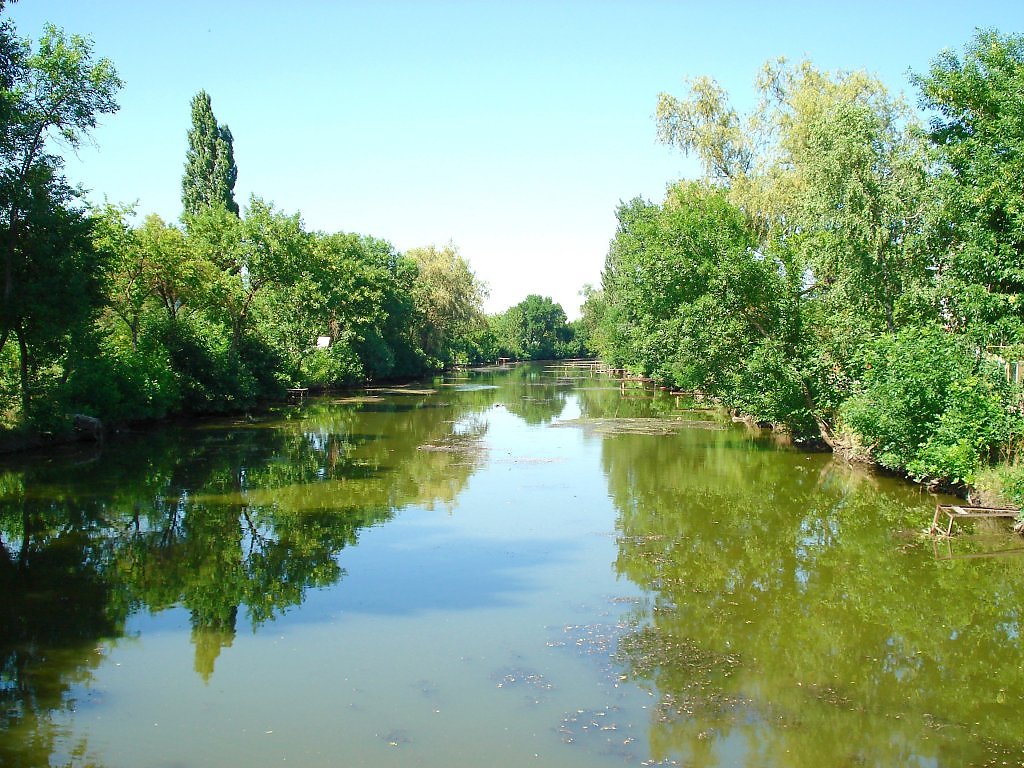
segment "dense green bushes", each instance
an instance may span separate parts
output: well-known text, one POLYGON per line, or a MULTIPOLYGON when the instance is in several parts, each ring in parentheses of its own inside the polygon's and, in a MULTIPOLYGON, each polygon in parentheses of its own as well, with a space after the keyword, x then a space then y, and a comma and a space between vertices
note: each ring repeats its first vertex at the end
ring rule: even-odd
POLYGON ((971 483, 980 467, 996 456, 998 450, 1024 433, 1024 423, 1019 412, 1009 407, 1015 397, 1001 369, 972 350, 961 338, 935 327, 909 328, 897 334, 880 336, 864 351, 863 370, 856 392, 841 405, 841 415, 845 425, 867 444, 878 463, 893 469, 906 469, 911 475, 971 483))

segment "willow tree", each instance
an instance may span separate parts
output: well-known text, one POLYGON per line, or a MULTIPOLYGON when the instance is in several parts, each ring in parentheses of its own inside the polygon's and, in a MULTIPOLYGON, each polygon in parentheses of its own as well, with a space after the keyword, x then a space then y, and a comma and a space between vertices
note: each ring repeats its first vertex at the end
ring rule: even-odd
POLYGON ((758 239, 757 252, 773 263, 788 294, 778 298, 778 306, 788 308, 785 326, 793 332, 775 359, 781 379, 800 384, 802 404, 827 438, 835 410, 850 386, 857 349, 875 335, 937 314, 934 301, 929 302, 928 256, 923 244, 926 180, 923 136, 902 99, 891 96, 879 80, 864 72, 825 72, 806 62, 794 65, 781 60, 766 64, 758 81, 760 105, 752 114, 740 115, 729 103, 727 95, 712 79, 691 80, 688 94, 681 98, 662 93, 656 115, 661 140, 696 156, 704 166, 707 182, 722 189, 728 200, 742 210, 758 239))
POLYGON ((465 338, 474 324, 483 321, 483 302, 487 295, 487 289, 479 280, 454 245, 449 244, 439 249, 433 245, 409 250, 405 255, 416 263, 418 269, 417 278, 413 288, 413 300, 421 321, 418 325, 420 348, 434 360, 434 365, 443 366, 453 362, 457 347, 465 338))
POLYGON ((232 134, 226 125, 218 125, 212 109, 211 97, 204 91, 200 91, 192 100, 192 126, 189 131, 185 170, 182 182, 182 200, 186 217, 195 215, 209 206, 221 206, 234 215, 239 215, 239 208, 234 198, 234 186, 237 179, 237 167, 234 159, 232 134))

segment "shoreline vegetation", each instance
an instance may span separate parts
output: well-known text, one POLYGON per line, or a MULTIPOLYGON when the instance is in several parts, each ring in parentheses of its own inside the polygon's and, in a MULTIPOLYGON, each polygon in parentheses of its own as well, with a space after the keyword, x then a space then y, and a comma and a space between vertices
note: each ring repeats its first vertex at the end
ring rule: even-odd
POLYGON ((112 62, 93 53, 92 42, 49 25, 35 44, 0 16, 0 296, 0 448, 28 448, 99 425, 153 423, 166 418, 245 412, 295 389, 321 390, 416 380, 445 370, 500 360, 566 359, 588 355, 674 390, 701 391, 740 418, 775 426, 806 447, 823 443, 838 454, 997 505, 1024 503, 1024 465, 1018 460, 1024 421, 1018 361, 1024 360, 1024 134, 1024 37, 980 29, 960 53, 944 50, 914 83, 929 123, 866 71, 820 71, 810 62, 769 61, 756 77, 760 105, 748 115, 736 112, 724 90, 708 76, 689 80, 685 94, 658 96, 656 122, 659 140, 699 159, 704 177, 670 184, 661 203, 636 198, 621 204, 600 287, 584 287, 582 317, 569 323, 562 306, 537 293, 496 316, 483 313, 487 289, 453 243, 398 251, 385 239, 358 233, 308 231, 298 213, 288 214, 257 195, 241 206, 233 198, 238 175, 231 128, 216 121, 211 95, 199 90, 192 102, 179 222, 168 222, 125 205, 90 206, 63 174, 63 156, 88 140, 99 119, 115 114, 122 83, 112 62))
POLYGON ((729 94, 708 76, 689 80, 684 95, 660 94, 655 116, 660 140, 700 160, 704 177, 672 184, 660 203, 637 198, 621 204, 600 287, 588 289, 582 315, 590 347, 610 365, 676 390, 701 391, 735 413, 783 429, 798 443, 826 443, 832 450, 932 487, 954 490, 983 506, 1020 506, 1024 500, 1024 466, 1019 457, 1024 421, 1020 371, 1024 356, 1024 192, 1016 182, 1024 175, 1024 37, 980 29, 961 52, 939 52, 928 72, 913 77, 926 126, 906 102, 865 71, 820 71, 810 62, 769 61, 757 75, 758 107, 746 115, 732 108, 729 94))
POLYGON ((178 223, 114 203, 90 207, 64 176, 61 152, 87 141, 99 118, 115 113, 122 83, 112 62, 94 55, 91 42, 48 25, 37 44, 18 35, 11 20, 0 18, 0 99, 2 130, 0 198, 0 444, 35 447, 50 436, 69 436, 75 422, 93 432, 101 425, 153 422, 168 417, 244 412, 262 402, 284 399, 289 389, 321 389, 416 379, 453 367, 505 358, 577 357, 584 349, 574 326, 552 299, 534 294, 502 313, 487 316, 482 309, 487 290, 453 243, 399 252, 386 240, 358 233, 309 231, 298 213, 288 214, 256 195, 240 207, 233 195, 238 174, 232 129, 216 120, 210 94, 200 90, 192 101, 178 223))

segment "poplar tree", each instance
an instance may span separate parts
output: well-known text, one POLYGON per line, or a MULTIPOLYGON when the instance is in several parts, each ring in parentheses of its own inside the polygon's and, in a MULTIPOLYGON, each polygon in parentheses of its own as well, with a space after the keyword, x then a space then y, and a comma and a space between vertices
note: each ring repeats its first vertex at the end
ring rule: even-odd
POLYGON ((234 187, 237 177, 237 169, 233 153, 233 136, 226 125, 218 125, 214 116, 210 96, 204 91, 200 91, 192 100, 192 126, 188 134, 189 147, 187 151, 185 170, 182 182, 182 199, 185 216, 191 216, 210 206, 219 205, 237 216, 240 209, 234 199, 234 187))

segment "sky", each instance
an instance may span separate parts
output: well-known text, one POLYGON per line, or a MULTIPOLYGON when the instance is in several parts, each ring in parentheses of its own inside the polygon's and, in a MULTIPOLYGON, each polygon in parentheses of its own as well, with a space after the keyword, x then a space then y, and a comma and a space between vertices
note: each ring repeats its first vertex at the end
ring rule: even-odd
POLYGON ((90 144, 67 158, 66 175, 96 202, 135 203, 139 212, 177 221, 192 98, 200 89, 209 92, 217 119, 231 128, 239 173, 235 194, 243 208, 253 194, 288 214, 299 212, 308 230, 355 232, 386 239, 398 249, 453 243, 490 291, 485 310, 499 312, 533 293, 551 297, 576 318, 583 284, 598 285, 620 202, 640 197, 659 202, 670 182, 700 175, 695 161, 656 141, 654 113, 659 92, 685 95, 685 79, 707 74, 720 82, 741 111, 754 106, 756 71, 769 58, 809 59, 820 69, 868 70, 916 104, 910 72, 923 73, 942 48, 962 51, 977 27, 1024 34, 1024 3, 1002 0, 846 2, 681 2, 590 0, 386 0, 370 1, 282 0, 19 0, 5 9, 21 36, 38 39, 46 22, 93 40, 95 54, 112 60, 124 82, 117 114, 103 116, 90 144))

